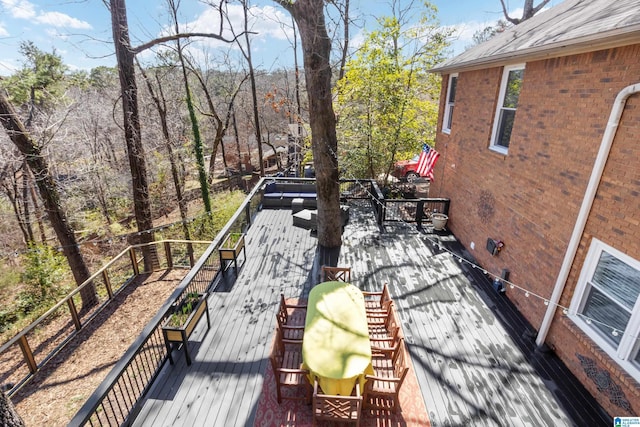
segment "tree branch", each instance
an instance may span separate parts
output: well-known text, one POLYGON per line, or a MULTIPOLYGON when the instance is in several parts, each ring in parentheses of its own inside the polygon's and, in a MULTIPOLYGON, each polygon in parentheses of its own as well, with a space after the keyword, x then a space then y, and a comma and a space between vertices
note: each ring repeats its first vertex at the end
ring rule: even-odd
MULTIPOLYGON (((211 38, 227 43, 232 43, 236 41, 238 37, 242 36, 244 32, 231 39, 227 39, 220 35, 211 33, 182 33, 170 35, 154 39, 141 45, 136 47, 132 47, 131 49, 134 54, 138 54, 156 45, 164 43, 169 41, 173 41, 178 40, 183 38, 198 37, 211 38)), ((247 32, 250 34, 257 34, 252 32, 247 32)))
POLYGON ((503 12, 505 19, 515 25, 519 24, 522 21, 519 19, 515 18, 511 18, 508 14, 506 6, 504 0, 500 0, 502 6, 503 12))

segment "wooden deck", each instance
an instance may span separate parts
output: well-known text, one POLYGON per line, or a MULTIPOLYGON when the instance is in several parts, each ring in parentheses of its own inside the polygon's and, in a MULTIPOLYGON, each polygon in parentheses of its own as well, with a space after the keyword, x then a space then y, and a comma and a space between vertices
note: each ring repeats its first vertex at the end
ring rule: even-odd
MULTIPOLYGON (((351 205, 351 220, 345 228, 338 265, 352 266, 352 282, 364 290, 379 289, 386 281, 397 304, 421 391, 433 426, 611 426, 611 421, 553 354, 535 351, 530 327, 504 297, 494 292, 488 279, 477 270, 457 261, 453 254, 465 255, 463 249, 449 233, 419 233, 412 224, 395 224, 380 230, 368 205, 351 205), (438 250, 438 240, 449 250, 438 250)), ((292 226, 291 210, 262 210, 247 234, 247 259, 236 278, 232 269, 208 300, 212 327, 205 335, 206 321, 202 321, 188 343, 194 363, 187 367, 182 349, 174 353, 175 365, 166 364, 146 398, 145 404, 133 424, 138 426, 261 426, 255 416, 281 291, 288 297, 306 297, 312 285, 319 281, 316 239, 309 231, 292 226)))

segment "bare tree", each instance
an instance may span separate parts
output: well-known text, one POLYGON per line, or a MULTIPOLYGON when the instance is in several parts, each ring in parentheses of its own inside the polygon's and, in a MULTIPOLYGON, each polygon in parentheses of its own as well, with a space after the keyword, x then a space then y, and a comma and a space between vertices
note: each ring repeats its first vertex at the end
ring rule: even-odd
MULTIPOLYGON (((188 215, 188 208, 183 191, 183 181, 180 174, 177 160, 173 148, 172 140, 170 135, 167 116, 167 104, 158 72, 156 72, 155 77, 158 89, 157 94, 151 82, 143 68, 139 67, 142 76, 158 112, 163 137, 169 158, 171 173, 172 177, 182 223, 185 240, 191 240, 187 219, 188 215)), ((194 258, 192 245, 190 243, 187 248, 190 259, 193 264, 194 258)))
MULTIPOLYGON (((210 181, 213 179, 215 162, 218 147, 221 147, 222 151, 223 163, 227 167, 225 152, 223 141, 229 127, 231 119, 235 101, 245 81, 249 78, 249 73, 242 76, 237 84, 234 82, 235 87, 230 92, 226 104, 226 112, 224 116, 224 120, 220 117, 209 88, 202 73, 189 61, 189 71, 196 77, 200 84, 207 106, 207 111, 201 109, 200 113, 210 118, 213 123, 215 131, 209 167, 209 177, 210 181)), ((234 81, 236 76, 233 76, 234 81)))
MULTIPOLYGON (((110 9, 112 21, 112 29, 120 80, 123 111, 123 122, 132 180, 135 216, 142 243, 152 242, 154 238, 152 231, 153 227, 146 163, 142 144, 138 103, 137 87, 135 78, 134 55, 159 44, 184 38, 197 36, 212 38, 226 42, 233 42, 225 39, 220 34, 202 33, 178 33, 154 39, 137 47, 133 47, 130 42, 125 0, 110 0, 110 9)), ((144 252, 145 269, 151 270, 157 261, 151 246, 147 248, 144 252)))
POLYGON ((502 6, 503 12, 505 19, 515 25, 517 25, 522 22, 532 17, 541 10, 544 6, 548 4, 550 0, 541 0, 537 6, 534 6, 534 0, 524 0, 523 13, 522 18, 513 18, 509 16, 505 2, 505 0, 500 0, 502 6))
POLYGON ((336 123, 332 102, 330 55, 331 43, 327 33, 324 15, 324 2, 316 0, 295 0, 297 1, 273 0, 291 13, 297 24, 302 41, 304 65, 309 103, 309 111, 313 153, 318 197, 318 244, 326 248, 338 248, 341 244, 342 227, 340 215, 336 123))
MULTIPOLYGON (((90 277, 90 273, 85 263, 76 240, 74 232, 69 223, 60 203, 61 198, 55 182, 50 174, 48 165, 37 144, 33 141, 17 113, 5 95, 3 91, 0 91, 0 121, 7 132, 9 137, 24 157, 34 176, 49 219, 72 271, 76 283, 80 285, 90 277)), ((94 287, 86 286, 81 292, 83 311, 97 303, 94 287)))
MULTIPOLYGON (((264 169, 262 141, 260 122, 260 117, 258 109, 258 105, 255 72, 253 65, 251 53, 251 47, 248 28, 248 14, 249 6, 247 0, 239 0, 243 7, 244 29, 245 42, 246 46, 243 46, 239 41, 237 44, 241 51, 247 63, 249 70, 249 77, 251 85, 251 91, 253 107, 253 113, 254 127, 258 148, 258 153, 260 168, 260 176, 265 176, 264 169)), ((232 32, 234 28, 231 26, 232 32)))
POLYGON ((342 9, 340 15, 342 19, 343 31, 343 39, 341 49, 340 66, 338 76, 338 80, 343 79, 345 72, 345 68, 348 55, 350 37, 349 32, 350 23, 349 10, 350 0, 344 0, 342 9))
MULTIPOLYGON (((110 8, 112 20, 112 29, 120 80, 123 116, 123 123, 132 181, 134 212, 139 233, 141 243, 151 243, 154 239, 154 235, 145 231, 153 229, 146 162, 142 143, 138 103, 138 93, 135 75, 134 59, 135 55, 130 43, 125 0, 110 0, 110 8)), ((154 246, 145 246, 143 251, 145 270, 149 271, 156 267, 157 261, 154 246)))

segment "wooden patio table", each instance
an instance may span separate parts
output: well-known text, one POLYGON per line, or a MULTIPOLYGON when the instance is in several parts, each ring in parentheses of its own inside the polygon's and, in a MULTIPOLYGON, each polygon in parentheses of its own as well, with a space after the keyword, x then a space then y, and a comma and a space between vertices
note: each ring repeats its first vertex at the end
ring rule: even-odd
POLYGON ((372 358, 365 308, 364 296, 358 288, 348 283, 333 281, 318 284, 310 291, 309 295, 302 350, 303 368, 309 370, 312 385, 316 377, 325 395, 350 395, 357 381, 362 392, 366 380, 364 375, 373 375, 372 358))

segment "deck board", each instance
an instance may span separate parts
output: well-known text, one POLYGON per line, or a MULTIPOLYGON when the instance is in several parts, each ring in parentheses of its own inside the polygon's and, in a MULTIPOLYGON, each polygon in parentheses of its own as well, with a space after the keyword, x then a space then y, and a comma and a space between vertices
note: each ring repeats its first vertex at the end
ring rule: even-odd
MULTIPOLYGON (((488 279, 476 269, 458 261, 455 255, 468 255, 449 233, 420 233, 413 224, 391 224, 379 229, 370 207, 352 204, 350 221, 345 227, 338 265, 352 267, 352 283, 364 290, 378 290, 387 282, 397 306, 418 381, 433 426, 553 426, 610 425, 609 419, 554 356, 535 352, 532 337, 525 334, 531 328, 504 296, 495 294, 488 279), (438 242, 449 251, 438 248, 438 242)), ((247 235, 247 258, 237 276, 230 270, 215 292, 208 298, 212 329, 205 334, 206 321, 201 321, 189 342, 193 364, 186 367, 183 350, 174 352, 175 366, 167 364, 149 393, 134 426, 256 426, 255 411, 260 394, 280 295, 305 298, 313 284, 318 281, 316 239, 309 231, 292 226, 291 210, 268 210, 259 212, 247 235)))

